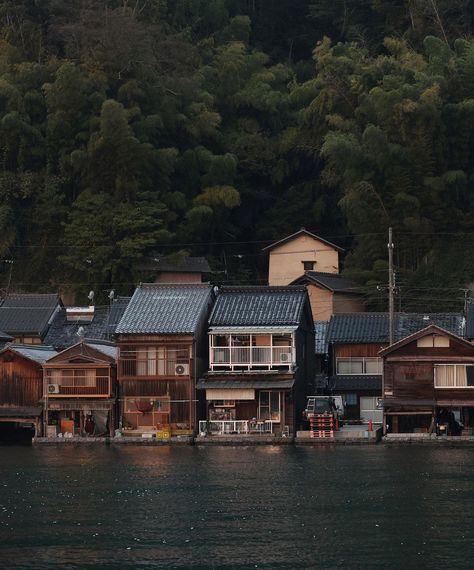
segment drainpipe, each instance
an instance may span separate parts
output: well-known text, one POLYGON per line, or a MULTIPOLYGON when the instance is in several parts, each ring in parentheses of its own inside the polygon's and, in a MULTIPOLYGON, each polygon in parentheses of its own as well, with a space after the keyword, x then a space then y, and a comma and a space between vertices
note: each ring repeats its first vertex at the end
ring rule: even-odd
POLYGON ((192 430, 195 437, 197 433, 197 392, 196 388, 197 382, 197 343, 195 337, 193 337, 193 366, 194 370, 193 377, 191 381, 191 394, 192 404, 191 408, 193 415, 193 421, 192 430))
POLYGON ((45 376, 44 369, 42 369, 42 373, 43 377, 42 379, 43 393, 43 437, 47 437, 48 414, 48 393, 46 387, 45 380, 45 376))
POLYGON ((384 396, 385 392, 384 388, 385 366, 385 360, 383 357, 382 376, 382 392, 381 397, 382 407, 383 417, 382 415, 383 425, 382 427, 383 429, 382 433, 384 437, 385 436, 387 431, 386 422, 385 408, 384 401, 384 396))

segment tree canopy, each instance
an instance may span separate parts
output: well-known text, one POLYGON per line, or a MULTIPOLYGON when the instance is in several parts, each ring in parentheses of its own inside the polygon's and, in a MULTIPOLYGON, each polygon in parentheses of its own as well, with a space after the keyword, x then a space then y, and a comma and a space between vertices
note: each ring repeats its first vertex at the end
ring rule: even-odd
POLYGON ((474 259, 471 246, 474 234, 474 140, 474 51, 472 2, 463 0, 151 0, 43 0, 0 0, 0 286, 9 279, 21 290, 106 291, 109 287, 127 294, 139 278, 142 258, 175 253, 209 256, 217 283, 265 283, 264 245, 303 226, 343 246, 348 252, 343 261, 344 273, 356 280, 373 308, 385 308, 376 287, 386 282, 387 228, 394 227, 400 309, 460 309, 464 289, 474 282, 474 259))

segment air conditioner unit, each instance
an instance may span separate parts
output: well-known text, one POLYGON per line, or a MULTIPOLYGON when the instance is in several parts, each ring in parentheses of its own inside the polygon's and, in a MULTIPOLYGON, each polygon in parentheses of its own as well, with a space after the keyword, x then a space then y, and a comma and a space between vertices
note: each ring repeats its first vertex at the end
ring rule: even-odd
POLYGON ((50 394, 57 394, 60 392, 58 384, 48 384, 47 387, 47 393, 50 394))
POLYGON ((176 364, 175 367, 175 375, 189 375, 189 364, 176 364))
POLYGON ((284 363, 288 363, 291 362, 292 358, 292 354, 290 353, 280 353, 280 362, 284 363))

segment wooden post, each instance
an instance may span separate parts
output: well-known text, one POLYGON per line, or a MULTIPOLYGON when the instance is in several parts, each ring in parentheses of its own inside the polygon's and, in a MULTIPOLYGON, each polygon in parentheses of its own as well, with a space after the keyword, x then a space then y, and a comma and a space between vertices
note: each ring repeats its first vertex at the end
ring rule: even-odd
POLYGON ((283 434, 284 433, 286 417, 285 419, 285 392, 281 391, 283 392, 280 392, 281 406, 281 434, 283 434))
POLYGON ((388 251, 389 263, 389 284, 388 288, 389 294, 389 344, 392 345, 394 341, 394 294, 395 284, 393 264, 393 248, 394 248, 392 240, 392 229, 390 226, 389 231, 388 251))

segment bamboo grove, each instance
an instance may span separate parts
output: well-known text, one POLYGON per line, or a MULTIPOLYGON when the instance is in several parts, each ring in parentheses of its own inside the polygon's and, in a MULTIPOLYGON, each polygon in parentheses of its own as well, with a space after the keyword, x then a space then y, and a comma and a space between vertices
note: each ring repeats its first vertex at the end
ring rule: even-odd
POLYGON ((117 289, 125 295, 139 278, 138 261, 167 254, 208 256, 219 283, 259 283, 264 273, 263 245, 303 226, 347 248, 343 271, 359 283, 374 307, 380 306, 375 286, 386 280, 386 230, 394 227, 398 284, 406 291, 403 308, 458 309, 459 290, 474 280, 474 188, 474 43, 472 33, 474 6, 465 0, 69 0, 1 0, 0 9, 0 287, 8 281, 21 291, 117 289), (445 293, 428 293, 433 284, 445 293))

